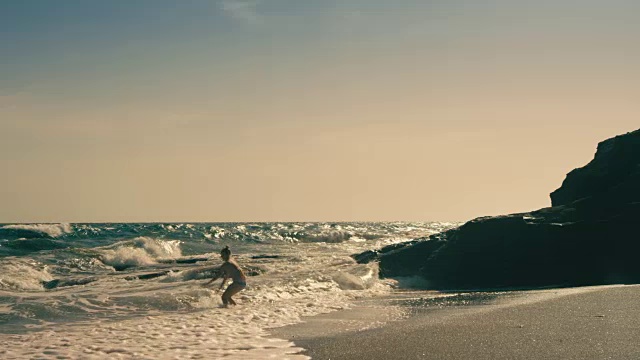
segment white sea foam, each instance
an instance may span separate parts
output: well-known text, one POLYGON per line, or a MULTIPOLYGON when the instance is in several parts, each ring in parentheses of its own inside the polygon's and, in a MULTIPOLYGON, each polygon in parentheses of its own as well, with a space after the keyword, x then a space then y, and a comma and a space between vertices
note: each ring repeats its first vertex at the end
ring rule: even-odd
POLYGON ((70 224, 66 223, 61 223, 57 224, 22 224, 6 225, 1 228, 6 229, 24 230, 36 232, 43 233, 55 238, 68 233, 71 233, 73 230, 70 224))
POLYGON ((306 359, 309 357, 295 354, 303 349, 294 347, 290 341, 269 338, 268 333, 257 325, 256 318, 242 309, 215 309, 185 316, 153 316, 116 322, 95 323, 90 326, 61 327, 36 333, 9 336, 0 335, 4 345, 0 352, 3 359, 39 358, 44 359, 70 358, 97 359, 115 358, 124 359, 306 359))
POLYGON ((133 240, 134 245, 143 249, 152 256, 156 258, 176 258, 182 256, 180 245, 180 241, 174 240, 168 240, 154 239, 147 237, 139 237, 133 240))
POLYGON ((105 264, 115 267, 123 268, 137 266, 148 266, 156 263, 158 259, 168 259, 177 258, 181 256, 180 242, 176 240, 168 240, 154 239, 147 237, 139 237, 132 240, 120 242, 101 249, 102 254, 101 261, 105 264))
POLYGON ((104 250, 101 260, 104 264, 119 268, 138 266, 148 266, 156 263, 155 259, 143 249, 139 248, 125 247, 121 247, 114 250, 104 250))
POLYGON ((41 291, 43 288, 43 282, 52 280, 53 279, 46 266, 31 260, 15 258, 4 258, 0 263, 0 289, 22 290, 31 291, 41 291))

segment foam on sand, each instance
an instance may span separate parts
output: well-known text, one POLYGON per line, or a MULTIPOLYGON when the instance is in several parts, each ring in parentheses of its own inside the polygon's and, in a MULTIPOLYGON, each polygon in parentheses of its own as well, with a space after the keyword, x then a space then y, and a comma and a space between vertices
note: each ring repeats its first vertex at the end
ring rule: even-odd
POLYGON ((234 309, 217 309, 198 313, 168 316, 151 316, 123 321, 86 324, 77 324, 72 327, 58 327, 44 332, 16 335, 0 335, 3 339, 3 348, 0 353, 4 359, 37 357, 54 359, 59 357, 72 358, 103 359, 116 356, 120 358, 135 359, 177 358, 186 359, 213 359, 217 358, 238 359, 272 358, 277 359, 307 359, 308 357, 294 354, 301 350, 288 341, 268 338, 266 333, 256 323, 254 314, 248 313, 246 308, 239 307, 234 309))
MULTIPOLYGON (((34 357, 55 359, 59 357, 101 359, 116 355, 120 358, 135 359, 177 358, 188 359, 192 358, 259 359, 267 358, 282 359, 307 359, 307 356, 296 354, 303 350, 289 341, 270 338, 266 329, 299 322, 301 317, 347 308, 353 294, 336 290, 334 283, 322 283, 309 279, 304 286, 291 286, 273 287, 271 291, 255 291, 251 294, 238 294, 238 307, 220 308, 219 292, 207 290, 198 286, 181 295, 182 301, 192 301, 192 308, 200 308, 200 311, 190 311, 165 315, 158 311, 155 315, 121 320, 107 319, 39 327, 37 332, 18 334, 0 334, 4 346, 0 353, 5 359, 34 357)), ((150 289, 148 294, 141 294, 135 299, 127 298, 131 307, 135 301, 143 302, 163 301, 154 297, 154 291, 150 289)), ((100 299, 104 304, 112 300, 107 295, 100 299)), ((97 299, 86 304, 91 305, 97 299)))

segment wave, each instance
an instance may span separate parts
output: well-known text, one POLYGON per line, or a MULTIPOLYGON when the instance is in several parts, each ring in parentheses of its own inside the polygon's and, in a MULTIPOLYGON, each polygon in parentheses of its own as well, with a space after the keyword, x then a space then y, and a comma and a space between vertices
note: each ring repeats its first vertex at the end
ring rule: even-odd
POLYGON ((307 223, 309 224, 295 223, 284 224, 276 223, 265 223, 261 224, 240 224, 233 226, 228 226, 228 224, 223 224, 211 226, 203 235, 206 239, 219 241, 230 240, 257 243, 277 243, 281 242, 292 243, 340 243, 355 239, 363 239, 370 240, 382 238, 388 235, 384 234, 372 233, 371 228, 365 225, 360 226, 333 224, 307 223))
MULTIPOLYGON (((193 243, 216 243, 224 241, 231 241, 251 244, 274 243, 311 243, 316 242, 337 243, 355 240, 375 240, 387 238, 414 238, 427 235, 437 229, 437 223, 99 223, 78 223, 74 224, 61 223, 57 224, 10 224, 0 225, 0 239, 9 240, 44 238, 69 241, 82 240, 81 247, 97 247, 125 239, 140 237, 181 240, 193 243)), ((441 224, 446 228, 448 224, 441 224)))
POLYGON ((105 264, 110 266, 119 271, 133 267, 148 266, 155 264, 162 260, 180 258, 182 254, 180 247, 180 241, 176 240, 165 240, 146 237, 139 237, 132 240, 122 241, 112 245, 98 249, 100 256, 100 260, 105 264))
POLYGON ((67 244, 51 239, 39 238, 37 239, 23 239, 11 240, 3 242, 2 246, 9 248, 15 251, 13 255, 17 255, 45 250, 52 250, 56 249, 65 248, 69 246, 67 244))
POLYGON ((42 291, 43 284, 54 279, 49 272, 47 266, 33 260, 14 258, 4 259, 0 264, 0 289, 5 290, 42 291))
POLYGON ((299 239, 302 242, 318 242, 335 243, 339 243, 350 240, 352 237, 357 237, 355 233, 347 231, 342 231, 337 230, 333 231, 329 231, 323 232, 316 234, 309 234, 305 233, 299 234, 295 234, 294 237, 299 239))
POLYGON ((98 280, 98 277, 86 277, 88 278, 66 279, 56 279, 48 281, 43 281, 42 286, 48 290, 60 287, 68 287, 72 286, 85 285, 98 280))
POLYGON ((348 272, 343 271, 339 272, 332 277, 332 280, 337 283, 340 289, 345 290, 362 290, 371 288, 378 283, 378 267, 377 263, 373 263, 366 266, 361 266, 357 265, 352 267, 348 272))
POLYGON ((8 235, 11 238, 44 238, 42 237, 56 238, 69 233, 73 232, 72 226, 67 223, 61 223, 57 224, 13 224, 0 227, 0 236, 4 237, 8 235))

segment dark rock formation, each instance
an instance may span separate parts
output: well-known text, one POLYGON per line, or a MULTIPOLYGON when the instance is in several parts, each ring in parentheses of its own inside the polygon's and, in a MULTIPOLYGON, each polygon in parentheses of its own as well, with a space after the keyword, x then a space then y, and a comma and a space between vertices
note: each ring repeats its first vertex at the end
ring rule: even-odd
POLYGON ((379 261, 382 277, 422 275, 434 289, 474 289, 586 285, 620 283, 640 283, 640 137, 640 130, 600 142, 594 159, 584 167, 570 172, 560 188, 551 194, 553 206, 528 213, 474 219, 457 228, 426 238, 354 255, 358 262, 379 261))
POLYGON ((628 190, 638 193, 640 188, 639 183, 629 184, 629 180, 636 179, 640 170, 640 129, 631 133, 606 140, 599 144, 594 159, 584 167, 575 169, 569 173, 560 188, 551 193, 552 206, 567 205, 577 200, 594 196, 607 192, 612 194, 626 195, 628 190), (631 186, 626 189, 616 189, 626 184, 631 186))

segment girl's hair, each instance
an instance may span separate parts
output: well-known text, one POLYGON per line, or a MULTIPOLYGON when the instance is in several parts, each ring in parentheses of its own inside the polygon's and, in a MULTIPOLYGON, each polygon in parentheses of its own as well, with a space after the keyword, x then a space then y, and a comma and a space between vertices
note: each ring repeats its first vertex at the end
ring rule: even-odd
POLYGON ((223 254, 231 255, 231 252, 228 246, 225 246, 221 251, 220 253, 223 254))

